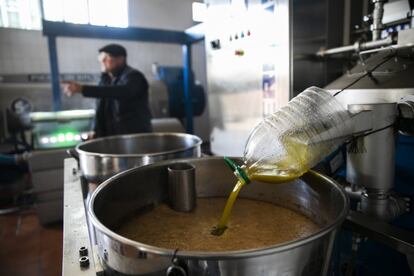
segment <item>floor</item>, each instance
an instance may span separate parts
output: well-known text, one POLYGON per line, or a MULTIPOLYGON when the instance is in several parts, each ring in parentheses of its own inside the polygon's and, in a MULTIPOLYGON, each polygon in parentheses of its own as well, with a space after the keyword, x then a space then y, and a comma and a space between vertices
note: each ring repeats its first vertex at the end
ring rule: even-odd
POLYGON ((32 208, 19 213, 0 216, 0 275, 27 276, 38 276, 61 275, 62 250, 63 228, 61 224, 57 224, 46 227, 40 225, 37 218, 35 209, 32 208))

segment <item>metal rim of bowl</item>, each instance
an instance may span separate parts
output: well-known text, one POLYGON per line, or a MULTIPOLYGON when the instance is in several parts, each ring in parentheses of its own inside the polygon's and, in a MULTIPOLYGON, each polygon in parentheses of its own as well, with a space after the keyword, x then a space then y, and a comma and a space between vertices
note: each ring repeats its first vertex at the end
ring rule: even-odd
MULTIPOLYGON (((105 189, 106 186, 110 185, 112 181, 136 170, 151 166, 167 165, 171 160, 164 161, 126 170, 104 181, 92 194, 88 208, 88 212, 94 226, 100 231, 112 239, 126 245, 130 246, 139 250, 163 256, 174 256, 190 259, 226 259, 247 258, 263 256, 285 251, 298 247, 316 240, 330 232, 344 221, 349 209, 349 199, 346 195, 343 189, 330 178, 324 175, 318 173, 323 179, 338 190, 344 201, 344 207, 340 214, 336 217, 334 221, 325 226, 310 236, 267 247, 243 250, 229 251, 194 251, 178 250, 158 247, 132 240, 120 235, 103 225, 95 215, 93 208, 95 199, 101 190, 105 189)), ((216 159, 221 160, 223 157, 207 157, 204 159, 216 159)), ((196 158, 186 159, 186 163, 196 159, 196 158)))
POLYGON ((172 154, 178 152, 184 151, 198 147, 202 144, 202 140, 197 136, 191 134, 170 132, 158 132, 156 133, 142 133, 138 134, 118 135, 99 138, 84 142, 76 146, 76 151, 80 154, 89 156, 110 157, 132 157, 155 156, 168 154, 172 154), (121 138, 148 137, 146 136, 161 137, 171 136, 178 137, 183 137, 190 138, 196 142, 192 146, 179 148, 177 149, 167 151, 150 153, 140 153, 132 154, 128 153, 124 154, 118 154, 102 153, 92 152, 81 149, 81 147, 96 143, 102 142, 104 140, 115 140, 121 138))

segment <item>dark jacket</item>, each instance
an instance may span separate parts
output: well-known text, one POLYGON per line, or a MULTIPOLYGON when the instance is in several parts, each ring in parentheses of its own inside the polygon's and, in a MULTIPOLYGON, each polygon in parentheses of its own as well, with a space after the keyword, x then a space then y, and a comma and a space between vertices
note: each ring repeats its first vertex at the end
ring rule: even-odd
POLYGON ((98 98, 94 129, 97 137, 109 136, 112 135, 148 132, 152 132, 151 121, 151 114, 149 106, 148 93, 148 83, 142 73, 126 65, 118 72, 112 80, 107 73, 102 74, 99 86, 84 86, 82 93, 85 97, 91 97, 98 98))

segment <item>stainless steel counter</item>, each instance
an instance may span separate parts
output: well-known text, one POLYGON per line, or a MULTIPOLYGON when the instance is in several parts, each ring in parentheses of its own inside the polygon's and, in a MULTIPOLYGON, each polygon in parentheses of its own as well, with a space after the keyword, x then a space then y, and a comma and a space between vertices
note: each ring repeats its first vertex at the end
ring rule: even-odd
POLYGON ((101 266, 97 255, 91 244, 89 236, 85 210, 80 176, 75 159, 71 158, 64 159, 64 226, 62 271, 62 275, 66 276, 79 275, 84 276, 103 275, 103 270, 101 266), (89 266, 81 267, 80 262, 81 255, 79 251, 81 247, 87 247, 88 251, 89 266))

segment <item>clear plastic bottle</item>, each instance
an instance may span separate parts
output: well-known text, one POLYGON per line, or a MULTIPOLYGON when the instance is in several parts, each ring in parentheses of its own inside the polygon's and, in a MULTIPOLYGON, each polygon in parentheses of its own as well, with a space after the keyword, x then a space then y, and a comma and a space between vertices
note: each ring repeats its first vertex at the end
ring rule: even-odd
POLYGON ((228 158, 224 157, 226 164, 232 169, 239 181, 235 186, 227 202, 219 223, 212 229, 211 234, 219 236, 223 234, 226 229, 233 205, 239 193, 243 186, 253 180, 275 183, 287 182, 300 176, 309 170, 340 145, 351 135, 353 129, 350 115, 334 96, 322 89, 315 87, 310 87, 293 99, 285 106, 266 118, 255 127, 251 133, 245 146, 244 163, 241 167, 228 158))
POLYGON ((293 99, 285 106, 266 118, 254 128, 249 137, 245 147, 244 164, 239 170, 232 167, 239 179, 247 182, 254 180, 277 183, 291 180, 300 176, 314 166, 345 141, 352 131, 351 117, 339 101, 328 92, 318 87, 310 87, 293 99))

